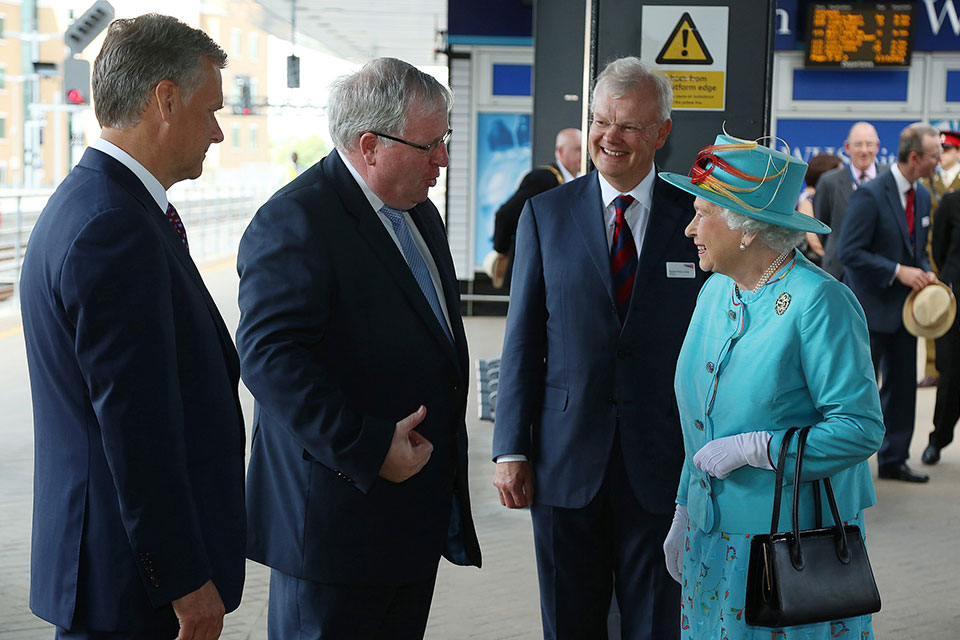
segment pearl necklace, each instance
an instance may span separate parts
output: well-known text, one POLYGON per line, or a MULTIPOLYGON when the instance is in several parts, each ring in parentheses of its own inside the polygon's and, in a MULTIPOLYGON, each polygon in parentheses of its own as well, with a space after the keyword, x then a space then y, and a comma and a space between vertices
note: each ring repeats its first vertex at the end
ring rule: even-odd
POLYGON ((752 291, 755 295, 762 287, 766 285, 769 280, 783 264, 792 251, 788 251, 779 255, 774 261, 763 273, 752 291))

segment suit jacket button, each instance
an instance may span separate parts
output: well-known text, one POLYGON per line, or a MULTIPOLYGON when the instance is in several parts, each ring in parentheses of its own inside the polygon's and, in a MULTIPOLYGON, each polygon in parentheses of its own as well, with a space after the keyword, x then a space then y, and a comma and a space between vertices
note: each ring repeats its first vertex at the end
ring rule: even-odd
POLYGON ((707 362, 706 365, 706 371, 709 373, 713 373, 715 367, 713 362, 707 362))
POLYGON ((698 419, 694 421, 694 425, 696 429, 702 431, 704 430, 704 426, 702 422, 698 419))
POLYGON ((736 318, 736 313, 732 310, 728 310, 728 316, 730 319, 731 320, 735 320, 736 318))
POLYGON ((614 407, 618 404, 615 398, 611 396, 612 397, 608 397, 607 401, 610 406, 614 407))

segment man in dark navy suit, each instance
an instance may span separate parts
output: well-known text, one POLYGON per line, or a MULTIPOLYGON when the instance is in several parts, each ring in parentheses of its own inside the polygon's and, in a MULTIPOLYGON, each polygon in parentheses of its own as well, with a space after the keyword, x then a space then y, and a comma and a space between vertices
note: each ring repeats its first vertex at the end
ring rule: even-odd
POLYGON ((30 607, 36 615, 56 625, 58 638, 105 640, 212 640, 219 637, 225 613, 238 607, 244 579, 244 427, 238 398, 239 362, 229 334, 189 254, 186 230, 165 193, 175 182, 199 177, 207 147, 224 139, 214 113, 223 106, 220 69, 226 65, 226 54, 205 34, 170 17, 152 14, 111 24, 93 71, 93 98, 102 133, 50 199, 35 227, 25 257, 21 287, 23 320, 33 399, 36 447, 30 607))
POLYGON ((914 482, 928 482, 929 476, 912 470, 906 463, 915 423, 916 383, 916 338, 907 332, 902 320, 903 304, 910 290, 919 290, 937 279, 931 268, 926 248, 930 221, 931 194, 918 180, 933 177, 941 154, 939 131, 926 123, 913 123, 901 132, 896 163, 886 172, 857 190, 850 199, 840 239, 840 260, 846 267, 843 280, 856 295, 865 312, 870 333, 872 358, 881 383, 880 394, 886 432, 878 456, 878 474, 880 478, 914 482))
POLYGON ((511 300, 502 355, 493 451, 497 464, 494 481, 507 508, 531 506, 538 565, 544 637, 604 639, 613 586, 620 607, 622 638, 668 640, 679 636, 680 589, 664 567, 662 545, 671 524, 684 452, 673 386, 676 361, 704 275, 696 270, 697 250, 683 232, 693 214, 692 197, 658 179, 653 156, 664 144, 671 129, 672 88, 668 79, 647 69, 636 57, 612 61, 597 79, 587 146, 597 170, 529 200, 519 222, 511 300))
POLYGON ((271 567, 268 633, 273 640, 296 638, 405 640, 424 636, 440 555, 459 565, 480 565, 480 552, 472 520, 467 482, 466 398, 468 381, 467 345, 459 310, 459 290, 442 220, 427 195, 447 161, 451 93, 432 77, 397 59, 379 58, 335 83, 328 103, 330 130, 337 149, 279 191, 259 210, 242 238, 238 259, 241 318, 237 335, 244 381, 255 397, 255 426, 248 479, 249 557, 271 567))

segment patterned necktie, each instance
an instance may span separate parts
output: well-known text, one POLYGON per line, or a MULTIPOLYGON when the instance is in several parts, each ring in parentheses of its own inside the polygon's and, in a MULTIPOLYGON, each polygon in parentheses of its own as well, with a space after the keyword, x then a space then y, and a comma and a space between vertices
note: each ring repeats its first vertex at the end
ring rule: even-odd
POLYGON ((869 181, 870 181, 870 177, 865 171, 860 174, 858 181, 858 184, 862 186, 864 184, 869 181))
POLYGON ((168 221, 180 238, 182 243, 189 254, 189 247, 184 226, 180 217, 172 203, 169 203, 165 214, 168 221))
POLYGON ((611 271, 613 279, 614 296, 621 325, 625 321, 633 288, 638 262, 635 241, 625 218, 624 213, 634 200, 633 196, 621 195, 616 198, 614 202, 616 217, 611 253, 611 271))
POLYGON ((410 268, 417 283, 449 340, 454 342, 441 307, 437 292, 425 261, 415 244, 403 212, 384 205, 380 210, 390 221, 401 247, 404 256, 410 268))
POLYGON ((915 189, 911 186, 907 192, 905 212, 908 231, 909 235, 912 237, 914 233, 914 220, 915 198, 915 189))

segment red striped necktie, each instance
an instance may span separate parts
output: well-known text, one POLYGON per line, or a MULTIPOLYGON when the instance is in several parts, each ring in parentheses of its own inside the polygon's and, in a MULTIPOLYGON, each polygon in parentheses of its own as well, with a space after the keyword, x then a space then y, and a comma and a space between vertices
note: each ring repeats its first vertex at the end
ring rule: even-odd
POLYGON ((165 213, 167 220, 179 236, 181 241, 188 253, 190 252, 185 229, 182 221, 178 213, 172 203, 168 203, 167 209, 165 213))
POLYGON ((909 235, 912 237, 914 233, 915 196, 915 191, 912 186, 907 190, 905 212, 908 231, 909 235))
POLYGON ((613 281, 614 296, 621 325, 625 321, 633 288, 638 262, 635 241, 625 218, 624 213, 635 199, 629 195, 617 196, 614 202, 616 216, 611 254, 611 270, 613 281))

